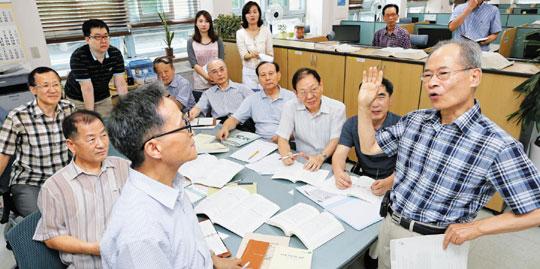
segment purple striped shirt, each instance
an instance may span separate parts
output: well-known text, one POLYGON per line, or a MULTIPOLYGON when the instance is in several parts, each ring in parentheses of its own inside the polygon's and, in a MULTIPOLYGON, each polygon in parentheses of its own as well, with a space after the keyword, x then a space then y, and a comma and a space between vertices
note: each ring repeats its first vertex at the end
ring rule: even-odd
POLYGON ((372 43, 373 46, 384 47, 401 47, 406 49, 411 48, 410 35, 408 31, 396 25, 394 31, 388 32, 386 27, 377 31, 374 36, 372 43))

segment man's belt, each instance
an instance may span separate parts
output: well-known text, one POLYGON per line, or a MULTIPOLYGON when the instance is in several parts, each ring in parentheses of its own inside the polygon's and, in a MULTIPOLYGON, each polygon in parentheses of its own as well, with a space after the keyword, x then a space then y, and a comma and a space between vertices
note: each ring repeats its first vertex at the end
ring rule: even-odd
POLYGON ((444 234, 447 228, 439 228, 417 222, 403 217, 392 210, 391 206, 389 206, 388 211, 390 214, 391 220, 395 223, 406 229, 423 235, 427 235, 444 234))

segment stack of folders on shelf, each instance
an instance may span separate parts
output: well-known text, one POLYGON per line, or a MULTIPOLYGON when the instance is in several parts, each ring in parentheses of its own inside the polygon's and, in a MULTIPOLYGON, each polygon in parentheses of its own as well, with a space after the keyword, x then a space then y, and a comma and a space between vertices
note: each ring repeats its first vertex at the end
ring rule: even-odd
POLYGON ((279 244, 274 244, 270 242, 260 240, 250 239, 244 244, 245 240, 241 241, 244 245, 240 257, 243 265, 248 264, 248 268, 259 269, 280 269, 284 268, 307 269, 311 268, 311 263, 313 252, 309 250, 288 247, 287 245, 279 244))
MULTIPOLYGON (((330 181, 334 184, 334 179, 330 177, 324 184, 326 188, 320 188, 308 185, 297 187, 298 191, 322 207, 326 210, 352 227, 357 230, 361 230, 381 220, 382 219, 379 214, 380 204, 380 198, 372 199, 373 198, 363 199, 351 198, 348 193, 344 192, 340 194, 336 194, 336 192, 328 191, 330 189, 328 181, 330 181)), ((353 196, 369 197, 360 192, 360 194, 356 194, 353 196)))
POLYGON ((304 203, 297 203, 297 204, 271 218, 267 223, 274 226, 281 228, 287 236, 296 235, 309 250, 313 250, 317 248, 345 231, 342 225, 332 214, 325 212, 320 213, 317 209, 304 203))
POLYGON ((252 194, 246 189, 238 187, 224 187, 223 189, 201 201, 195 207, 196 214, 204 214, 213 222, 221 226, 242 237, 246 234, 254 231, 259 227, 279 210, 279 206, 259 194, 252 194))
POLYGON ((239 131, 235 130, 229 134, 229 137, 225 140, 222 142, 224 143, 232 146, 239 147, 254 141, 260 138, 260 136, 256 134, 248 132, 239 131))
POLYGON ((217 120, 211 117, 201 117, 193 119, 190 123, 192 127, 193 125, 193 129, 212 129, 217 126, 217 120))
POLYGON ((277 145, 274 143, 268 142, 261 140, 257 140, 245 146, 233 153, 230 157, 244 162, 252 163, 260 160, 277 149, 277 145))
POLYGON ((243 169, 244 166, 232 161, 225 159, 218 159, 217 157, 207 154, 198 155, 197 159, 183 164, 178 170, 180 174, 190 179, 193 184, 199 184, 211 187, 221 188, 235 176, 239 172, 243 169))
POLYGON ((206 242, 210 250, 215 253, 218 257, 226 258, 231 256, 231 252, 227 248, 210 220, 205 220, 199 223, 200 227, 206 242))
POLYGON ((200 133, 193 137, 195 142, 196 149, 198 154, 205 153, 221 153, 228 152, 230 148, 226 146, 221 143, 215 141, 216 139, 215 135, 211 135, 200 133))
POLYGON ((294 162, 292 165, 288 166, 283 165, 279 170, 274 173, 272 179, 285 179, 295 183, 301 181, 309 184, 315 186, 322 186, 326 177, 328 176, 329 172, 328 170, 320 169, 314 172, 310 171, 304 169, 304 165, 298 162, 294 162))

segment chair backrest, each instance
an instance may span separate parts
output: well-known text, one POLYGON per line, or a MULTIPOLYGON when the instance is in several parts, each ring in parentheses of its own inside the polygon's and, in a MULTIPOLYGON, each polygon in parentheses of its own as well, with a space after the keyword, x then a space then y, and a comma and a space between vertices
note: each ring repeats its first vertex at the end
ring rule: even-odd
POLYGON ((499 52, 502 56, 507 57, 507 58, 511 56, 512 49, 516 36, 517 28, 507 28, 502 34, 500 39, 500 43, 499 52))
POLYGON ((58 251, 49 248, 43 243, 32 239, 38 222, 41 217, 40 211, 30 214, 8 232, 6 236, 7 240, 12 248, 18 268, 23 269, 35 269, 42 268, 55 269, 66 268, 66 266, 61 262, 58 251))
POLYGON ((411 45, 416 48, 425 48, 427 47, 428 39, 428 35, 419 35, 411 34, 410 37, 411 45))

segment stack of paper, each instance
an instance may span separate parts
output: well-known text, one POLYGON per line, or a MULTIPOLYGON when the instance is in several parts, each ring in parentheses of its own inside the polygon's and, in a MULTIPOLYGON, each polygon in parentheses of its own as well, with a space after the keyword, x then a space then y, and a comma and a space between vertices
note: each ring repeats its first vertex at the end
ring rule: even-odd
POLYGON ((321 169, 315 172, 309 171, 304 169, 304 165, 298 162, 294 162, 291 166, 284 166, 277 171, 271 179, 286 179, 295 183, 298 181, 300 181, 316 186, 322 186, 326 177, 327 177, 330 171, 321 169))
POLYGON ((487 69, 495 69, 500 70, 512 65, 515 62, 511 61, 508 61, 505 57, 500 54, 496 52, 489 52, 483 51, 482 54, 482 68, 487 69))
POLYGON ((204 153, 219 153, 228 152, 229 148, 226 146, 218 142, 214 142, 216 138, 214 137, 216 136, 200 133, 193 137, 195 142, 196 149, 199 154, 204 153))
POLYGON ((209 217, 214 223, 218 224, 243 238, 245 234, 255 231, 259 227, 280 209, 279 206, 259 194, 252 194, 248 191, 242 188, 236 187, 225 187, 220 191, 213 195, 208 197, 200 202, 195 208, 196 214, 203 214, 209 217))
POLYGON ((244 162, 252 163, 260 160, 264 158, 264 157, 277 149, 277 144, 261 140, 257 140, 233 153, 230 157, 244 162))
POLYGON ((226 159, 219 159, 214 156, 207 154, 198 155, 197 159, 183 164, 179 169, 179 173, 190 179, 193 184, 200 184, 211 187, 221 188, 235 176, 239 172, 243 169, 243 165, 234 162, 226 159))

